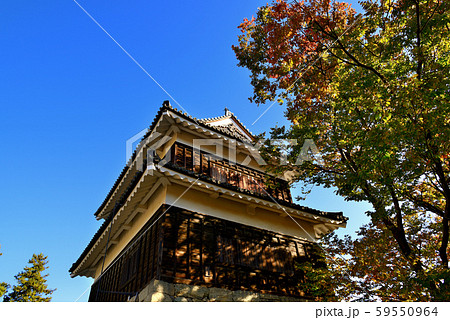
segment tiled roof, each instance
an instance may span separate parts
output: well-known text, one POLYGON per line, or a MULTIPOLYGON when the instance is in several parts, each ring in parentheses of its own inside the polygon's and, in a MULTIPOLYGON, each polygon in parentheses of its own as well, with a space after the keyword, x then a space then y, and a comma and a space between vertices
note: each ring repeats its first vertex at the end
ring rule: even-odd
MULTIPOLYGON (((247 134, 253 138, 254 136, 246 126, 231 112, 226 108, 225 111, 225 115, 211 118, 205 118, 198 121, 200 122, 208 125, 214 122, 215 122, 228 119, 233 119, 247 134)), ((242 133, 235 129, 233 125, 222 126, 218 125, 215 125, 211 127, 213 127, 217 128, 225 133, 227 133, 233 135, 237 139, 245 141, 248 141, 248 137, 247 139, 242 133)))
POLYGON ((147 134, 144 138, 146 138, 151 132, 159 119, 160 116, 164 111, 169 110, 182 117, 208 129, 235 139, 241 140, 241 141, 248 142, 248 139, 242 139, 242 134, 238 135, 234 135, 234 133, 230 131, 224 130, 218 126, 212 125, 209 123, 219 120, 233 118, 241 127, 247 131, 249 135, 253 137, 253 134, 235 117, 233 113, 229 112, 225 115, 220 117, 199 119, 191 116, 186 113, 179 110, 171 106, 168 101, 165 101, 162 106, 159 110, 150 127, 147 134))
POLYGON ((213 127, 217 129, 218 129, 223 133, 225 133, 233 136, 237 139, 244 141, 250 142, 247 137, 246 137, 238 130, 236 128, 233 124, 228 124, 230 125, 217 125, 213 127))
POLYGON ((105 199, 97 210, 94 215, 97 216, 105 206, 119 184, 121 180, 122 180, 129 168, 130 167, 126 166, 122 169, 122 171, 107 195, 105 199))

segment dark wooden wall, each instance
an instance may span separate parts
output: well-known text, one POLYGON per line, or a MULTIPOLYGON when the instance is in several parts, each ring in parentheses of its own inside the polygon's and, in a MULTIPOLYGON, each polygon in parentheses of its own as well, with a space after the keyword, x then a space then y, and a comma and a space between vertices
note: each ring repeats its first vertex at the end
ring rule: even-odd
POLYGON ((301 284, 304 280, 302 275, 294 266, 295 262, 300 263, 306 259, 316 259, 311 254, 312 245, 287 236, 174 207, 162 206, 131 244, 92 286, 89 301, 124 301, 141 290, 154 278, 173 283, 180 283, 227 288, 231 290, 248 290, 281 295, 302 296, 301 284))
POLYGON ((147 285, 152 279, 160 277, 161 258, 163 239, 162 220, 159 219, 164 212, 165 207, 162 206, 127 247, 111 265, 105 269, 102 276, 92 285, 90 294, 89 301, 127 301, 128 297, 133 296, 147 285))
POLYGON ((295 272, 294 261, 300 261, 306 256, 309 245, 289 237, 236 223, 179 209, 175 209, 165 214, 164 224, 164 249, 161 273, 161 279, 169 282, 193 284, 227 288, 231 290, 247 290, 296 296, 301 295, 298 285, 301 280, 301 275, 295 272))

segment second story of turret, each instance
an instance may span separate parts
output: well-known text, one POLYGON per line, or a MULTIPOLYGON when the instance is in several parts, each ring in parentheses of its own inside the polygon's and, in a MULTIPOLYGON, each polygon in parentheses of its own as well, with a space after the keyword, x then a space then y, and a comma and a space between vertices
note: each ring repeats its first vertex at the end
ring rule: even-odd
POLYGON ((104 202, 95 214, 98 219, 105 218, 123 193, 132 180, 140 173, 157 164, 159 168, 167 168, 198 179, 205 182, 212 183, 237 192, 286 204, 292 204, 292 199, 288 183, 283 177, 275 177, 265 172, 265 163, 259 153, 255 137, 235 116, 231 111, 225 108, 225 114, 219 117, 199 119, 190 116, 172 107, 169 102, 165 101, 119 177, 104 202))

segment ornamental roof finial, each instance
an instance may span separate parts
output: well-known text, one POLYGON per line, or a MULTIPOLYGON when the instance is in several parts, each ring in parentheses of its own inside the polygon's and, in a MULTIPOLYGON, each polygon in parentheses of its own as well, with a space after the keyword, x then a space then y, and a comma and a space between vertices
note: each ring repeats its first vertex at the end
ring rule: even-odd
POLYGON ((232 115, 231 111, 227 108, 225 106, 224 112, 225 110, 225 116, 232 116, 232 115))

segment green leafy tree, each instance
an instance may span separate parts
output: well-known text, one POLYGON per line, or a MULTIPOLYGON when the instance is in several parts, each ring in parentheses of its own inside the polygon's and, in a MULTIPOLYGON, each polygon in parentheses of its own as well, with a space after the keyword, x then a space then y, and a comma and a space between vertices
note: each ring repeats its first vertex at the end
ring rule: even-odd
POLYGON ((303 261, 298 261, 295 265, 296 270, 301 272, 302 280, 300 281, 299 286, 305 296, 314 298, 317 301, 338 301, 339 297, 335 292, 333 287, 330 284, 330 279, 337 270, 331 270, 330 267, 336 267, 333 265, 327 264, 327 260, 322 250, 319 246, 316 245, 311 248, 308 256, 304 257, 303 261))
POLYGON ((450 292, 446 289, 446 285, 450 280, 450 272, 440 265, 439 257, 433 250, 440 241, 438 233, 440 223, 439 218, 435 218, 431 215, 423 215, 413 214, 405 218, 405 228, 408 240, 420 250, 423 261, 424 273, 420 275, 410 270, 408 262, 399 251, 395 240, 381 223, 377 225, 370 223, 361 227, 354 239, 348 235, 343 238, 339 238, 333 233, 324 236, 320 241, 320 246, 324 250, 318 250, 319 246, 316 247, 316 260, 307 259, 296 265, 297 269, 302 271, 305 279, 299 285, 305 294, 320 301, 428 301, 432 299, 438 301, 450 301, 450 292))
POLYGON ((5 295, 4 300, 6 302, 47 302, 51 301, 51 294, 57 289, 48 289, 46 282, 47 282, 46 278, 48 274, 44 275, 42 274, 48 267, 46 266, 48 262, 46 257, 42 253, 38 255, 33 254, 32 259, 29 260, 30 267, 25 267, 23 271, 14 276, 18 283, 12 287, 12 292, 5 295))
POLYGON ((7 283, 3 282, 1 282, 0 285, 0 298, 6 293, 9 287, 9 285, 7 283))
MULTIPOLYGON (((439 300, 442 290, 449 291, 449 281, 438 286, 434 279, 445 279, 449 265, 448 256, 450 205, 450 100, 450 2, 441 0, 398 0, 360 1, 363 13, 357 14, 348 3, 326 0, 309 0, 291 3, 279 0, 258 9, 256 17, 241 24, 239 44, 233 47, 240 65, 249 69, 254 92, 251 100, 259 104, 275 101, 286 106, 286 115, 292 124, 290 128, 274 128, 271 133, 271 138, 313 139, 321 153, 321 161, 297 161, 303 143, 290 149, 289 164, 268 168, 279 173, 290 172, 295 181, 336 188, 338 194, 348 200, 369 202, 374 209, 368 213, 381 236, 391 239, 402 258, 408 271, 416 283, 427 289, 431 300, 439 300), (432 214, 438 242, 429 242, 431 255, 426 255, 412 239, 405 225, 410 217, 417 215, 424 217, 432 214), (439 265, 432 277, 425 261, 437 253, 439 265)), ((262 152, 272 156, 279 150, 268 144, 262 152)), ((419 226, 427 219, 417 219, 419 226)))
POLYGON ((444 301, 450 300, 450 292, 445 289, 450 278, 450 272, 440 265, 439 257, 434 251, 435 246, 440 242, 437 231, 441 222, 435 220, 432 216, 412 215, 405 218, 405 227, 408 239, 412 245, 419 248, 423 261, 423 275, 410 270, 408 262, 399 251, 395 240, 381 223, 377 225, 370 223, 361 227, 355 240, 347 235, 343 240, 334 235, 329 235, 322 239, 322 245, 328 253, 326 258, 329 272, 327 276, 328 285, 333 284, 337 298, 341 300, 378 301, 427 301, 431 300, 444 301))

